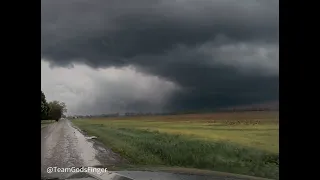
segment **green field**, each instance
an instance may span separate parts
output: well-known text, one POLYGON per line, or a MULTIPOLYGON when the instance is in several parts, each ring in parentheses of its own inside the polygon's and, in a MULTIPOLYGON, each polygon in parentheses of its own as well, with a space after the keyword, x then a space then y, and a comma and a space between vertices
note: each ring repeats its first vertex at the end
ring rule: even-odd
POLYGON ((279 179, 279 129, 278 112, 246 112, 244 113, 226 113, 161 116, 113 118, 95 119, 81 119, 73 120, 73 123, 89 134, 97 136, 99 140, 129 161, 131 165, 142 166, 160 166, 183 167, 213 170, 275 179, 279 179))

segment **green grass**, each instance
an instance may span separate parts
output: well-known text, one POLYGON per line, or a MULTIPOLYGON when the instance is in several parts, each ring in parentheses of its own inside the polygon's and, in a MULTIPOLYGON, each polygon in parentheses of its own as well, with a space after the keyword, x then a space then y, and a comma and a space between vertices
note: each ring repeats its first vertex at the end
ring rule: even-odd
POLYGON ((56 121, 52 120, 42 120, 41 123, 41 129, 54 122, 56 121))
POLYGON ((73 122, 79 127, 88 133, 97 137, 101 141, 113 150, 129 160, 132 165, 165 166, 183 167, 205 169, 269 178, 278 179, 279 174, 278 143, 278 124, 277 115, 262 120, 252 115, 248 116, 247 119, 237 120, 238 114, 233 114, 233 118, 229 117, 229 120, 218 119, 219 116, 209 120, 201 116, 194 118, 187 116, 137 117, 109 119, 73 120, 73 122))

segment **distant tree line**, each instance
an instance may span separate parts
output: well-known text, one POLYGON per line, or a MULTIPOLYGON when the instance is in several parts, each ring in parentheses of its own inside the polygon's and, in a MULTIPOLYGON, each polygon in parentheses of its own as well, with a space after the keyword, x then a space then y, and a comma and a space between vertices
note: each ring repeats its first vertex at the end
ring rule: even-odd
POLYGON ((133 116, 150 116, 167 115, 173 115, 178 114, 173 112, 159 113, 153 113, 149 112, 145 113, 140 112, 136 113, 132 112, 128 112, 126 113, 115 113, 107 114, 91 115, 79 115, 69 116, 67 117, 71 119, 82 118, 99 118, 112 117, 116 117, 133 116))
POLYGON ((242 106, 225 108, 213 109, 205 108, 207 109, 195 110, 181 110, 169 112, 135 112, 115 113, 104 114, 94 115, 79 115, 69 116, 68 118, 72 119, 81 118, 97 118, 116 117, 120 117, 129 116, 127 117, 134 116, 159 116, 174 115, 195 114, 211 113, 226 112, 236 112, 257 111, 278 111, 279 109, 279 104, 276 102, 272 102, 274 103, 269 103, 257 104, 242 106))
POLYGON ((51 102, 47 102, 44 94, 41 90, 41 120, 54 120, 58 121, 60 118, 65 117, 65 113, 67 112, 66 104, 63 102, 56 101, 56 100, 51 102))

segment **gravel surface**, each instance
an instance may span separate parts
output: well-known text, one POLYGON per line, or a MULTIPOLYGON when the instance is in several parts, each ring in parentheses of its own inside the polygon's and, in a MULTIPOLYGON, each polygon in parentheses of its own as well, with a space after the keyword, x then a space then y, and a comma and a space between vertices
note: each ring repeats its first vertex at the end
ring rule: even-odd
POLYGON ((57 176, 62 178, 68 175, 67 173, 47 173, 47 168, 50 167, 66 168, 77 167, 93 167, 91 166, 99 167, 109 165, 114 165, 123 161, 120 156, 105 147, 102 147, 102 144, 97 143, 89 137, 87 137, 81 133, 78 129, 74 127, 70 121, 66 119, 63 119, 59 121, 51 124, 46 127, 41 129, 41 175, 44 177, 48 177, 57 176))

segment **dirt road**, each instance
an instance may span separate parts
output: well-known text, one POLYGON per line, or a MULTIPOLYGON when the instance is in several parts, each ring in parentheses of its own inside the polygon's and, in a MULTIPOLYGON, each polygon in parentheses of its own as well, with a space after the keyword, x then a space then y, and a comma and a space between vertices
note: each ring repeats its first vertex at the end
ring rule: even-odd
POLYGON ((74 127, 70 121, 66 119, 63 119, 58 122, 51 124, 46 127, 41 129, 41 176, 54 176, 52 173, 50 174, 47 173, 47 167, 57 167, 61 168, 70 167, 106 166, 116 164, 122 161, 120 156, 114 153, 110 150, 98 144, 92 140, 88 137, 84 136, 78 129, 74 127))

